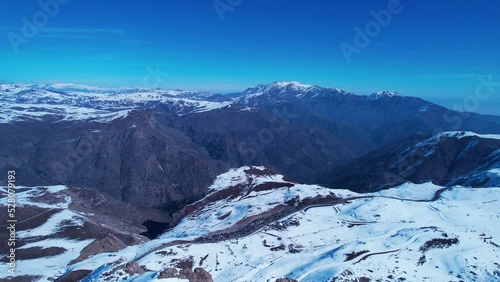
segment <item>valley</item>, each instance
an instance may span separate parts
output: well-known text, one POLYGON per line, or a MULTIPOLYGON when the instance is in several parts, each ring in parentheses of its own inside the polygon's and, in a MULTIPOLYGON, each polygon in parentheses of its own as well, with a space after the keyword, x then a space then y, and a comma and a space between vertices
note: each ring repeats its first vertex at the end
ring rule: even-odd
MULTIPOLYGON (((30 85, 2 84, 0 104, 6 109, 0 117, 0 132, 4 138, 0 147, 0 172, 16 169, 18 215, 17 236, 17 281, 403 281, 493 281, 499 277, 498 233, 491 222, 498 222, 500 122, 497 117, 472 114, 457 129, 440 117, 451 111, 421 99, 384 91, 365 96, 338 89, 291 82, 275 82, 250 88, 240 93, 221 95, 197 91, 153 89, 106 89, 64 84, 30 85), (444 130, 433 133, 435 126, 444 130)), ((6 251, 1 247, 1 267, 6 267, 6 251)))

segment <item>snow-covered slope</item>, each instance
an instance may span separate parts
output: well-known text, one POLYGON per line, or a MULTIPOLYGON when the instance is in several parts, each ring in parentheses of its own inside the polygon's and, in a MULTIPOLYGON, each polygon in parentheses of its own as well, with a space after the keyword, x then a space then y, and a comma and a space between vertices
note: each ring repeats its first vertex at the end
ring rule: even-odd
POLYGON ((200 264, 218 281, 273 281, 283 276, 301 281, 331 281, 335 276, 340 281, 355 281, 364 277, 370 281, 461 281, 494 281, 499 279, 498 266, 500 262, 499 233, 491 222, 498 222, 497 202, 500 196, 500 189, 475 189, 455 188, 443 193, 437 202, 420 202, 378 197, 355 200, 344 205, 311 208, 292 215, 284 221, 285 228, 267 227, 247 237, 215 243, 199 244, 180 244, 178 255, 168 255, 158 252, 141 259, 139 263, 154 271, 160 271, 166 267, 173 267, 172 263, 164 262, 172 259, 192 256, 195 264, 200 264), (285 249, 272 250, 281 244, 285 244, 285 249), (299 225, 286 224, 287 220, 299 225))
POLYGON ((249 88, 242 92, 234 95, 233 100, 236 102, 246 104, 251 106, 260 105, 271 102, 290 101, 304 100, 313 99, 320 96, 343 95, 355 95, 345 90, 337 88, 326 88, 314 85, 303 84, 295 81, 288 82, 282 81, 273 82, 273 83, 257 85, 259 86, 249 88))
POLYGON ((500 149, 497 149, 489 155, 475 168, 470 172, 464 175, 451 180, 447 185, 454 185, 459 184, 465 186, 470 186, 475 187, 479 186, 490 187, 500 187, 500 149))
MULTIPOLYGON (((130 205, 112 199, 108 196, 96 191, 59 185, 55 186, 28 187, 18 186, 16 190, 16 236, 15 240, 16 268, 15 278, 8 271, 6 245, 0 248, 0 281, 48 281, 64 274, 70 264, 84 259, 96 253, 120 250, 128 245, 132 245, 147 241, 146 237, 138 234, 147 230, 141 225, 147 218, 161 220, 161 213, 145 209, 135 208, 130 205), (134 215, 132 219, 128 218, 127 212, 134 215)), ((0 187, 0 208, 5 209, 5 213, 0 214, 1 222, 7 222, 7 193, 7 187, 0 187)), ((7 225, 2 225, 3 230, 7 225)))
POLYGON ((369 99, 376 99, 387 98, 399 96, 401 95, 398 92, 394 91, 378 91, 368 96, 369 99))
POLYGON ((451 145, 448 145, 443 148, 440 143, 448 142, 447 144, 452 144, 448 141, 462 140, 460 139, 468 140, 460 151, 454 157, 456 162, 460 162, 473 159, 480 155, 477 151, 482 151, 487 150, 488 154, 483 158, 479 160, 474 168, 466 173, 453 178, 445 185, 448 186, 459 184, 463 186, 484 187, 496 187, 500 186, 500 176, 498 172, 500 169, 500 150, 494 148, 498 148, 498 140, 500 140, 500 134, 478 134, 474 132, 466 131, 450 131, 439 133, 401 152, 399 161, 392 164, 391 168, 400 166, 404 163, 410 163, 409 158, 414 160, 400 173, 402 174, 415 169, 422 164, 428 159, 436 155, 437 151, 443 151, 446 147, 450 152, 451 145), (481 146, 485 140, 496 140, 495 146, 488 145, 488 149, 482 149, 487 146, 481 146), (415 154, 421 158, 414 158, 415 154))
MULTIPOLYGON (((36 276, 49 277, 64 273, 64 267, 72 260, 77 258, 84 247, 94 241, 90 239, 71 239, 61 235, 65 233, 68 229, 80 230, 84 224, 85 214, 70 210, 69 207, 72 202, 71 198, 65 194, 57 193, 67 188, 63 186, 53 186, 51 187, 18 187, 19 191, 16 196, 17 204, 17 209, 20 213, 33 214, 32 218, 25 219, 17 224, 18 228, 17 233, 17 245, 21 245, 17 249, 17 276, 36 277, 36 276), (49 215, 44 222, 37 226, 33 218, 44 218, 45 213, 49 215), (30 225, 35 224, 32 228, 21 229, 23 225, 30 225), (44 250, 47 254, 51 253, 51 255, 43 255, 44 250)), ((6 269, 7 265, 2 263, 0 277, 4 278, 9 275, 6 269)), ((7 209, 6 204, 3 200, 0 204, 1 207, 7 209)), ((5 253, 0 256, 5 258, 5 253)), ((2 191, 7 190, 3 186, 2 191)), ((2 197, 6 195, 2 192, 2 197)))
POLYGON ((484 139, 493 139, 500 140, 500 134, 479 134, 474 132, 468 131, 448 131, 446 132, 442 132, 437 134, 434 138, 435 138, 439 139, 444 137, 461 139, 467 137, 476 137, 484 139))
POLYGON ((229 106, 230 102, 214 102, 209 99, 213 94, 207 92, 157 89, 139 89, 125 88, 111 89, 69 84, 32 85, 28 84, 0 84, 0 106, 2 110, 0 117, 0 123, 10 123, 16 121, 33 119, 38 120, 50 118, 57 120, 79 120, 105 122, 127 115, 131 110, 139 108, 152 108, 162 105, 181 115, 212 110, 229 106))
POLYGON ((357 95, 344 89, 336 88, 322 87, 314 85, 303 84, 299 82, 293 81, 288 82, 284 81, 278 81, 273 83, 257 85, 259 86, 249 88, 238 94, 234 94, 234 101, 251 105, 255 105, 271 101, 284 101, 309 100, 321 97, 349 96, 367 100, 374 100, 384 98, 402 97, 397 91, 379 91, 370 95, 357 95))
POLYGON ((371 192, 396 186, 408 181, 419 183, 431 181, 437 184, 449 187, 456 185, 471 187, 500 187, 500 180, 496 172, 500 169, 500 134, 480 134, 469 131, 444 131, 431 136, 419 134, 414 135, 406 139, 389 145, 369 153, 344 166, 333 169, 323 174, 318 182, 323 185, 330 187, 337 187, 360 192, 371 192))
MULTIPOLYGON (((177 254, 165 255, 169 252, 156 252, 137 261, 153 272, 176 266, 168 260, 182 259, 191 256, 196 266, 201 265, 213 276, 215 281, 273 281, 283 276, 301 281, 331 281, 335 276, 338 281, 355 281, 364 277, 368 281, 386 280, 391 281, 494 281, 500 279, 498 268, 500 261, 499 239, 500 234, 491 222, 498 222, 497 202, 500 197, 500 189, 469 189, 457 187, 443 193, 437 202, 419 202, 380 197, 355 200, 344 205, 311 208, 292 215, 283 221, 283 225, 269 226, 247 237, 215 243, 197 244, 181 244, 171 249, 178 250, 177 254), (282 245, 286 246, 284 250, 278 247, 282 245)), ((419 188, 409 185, 402 189, 419 188)))
MULTIPOLYGON (((194 204, 188 206, 183 210, 196 210, 184 216, 181 222, 172 230, 163 234, 161 238, 177 238, 206 236, 222 230, 239 230, 247 224, 249 218, 256 217, 285 210, 286 208, 298 206, 303 200, 316 198, 329 199, 343 198, 345 195, 337 194, 336 191, 315 185, 304 185, 286 181, 282 176, 264 167, 242 167, 237 169, 233 169, 226 173, 219 176, 209 188, 209 194, 203 199, 194 204)), ((341 191, 345 194, 349 193, 341 191)))
POLYGON ((500 188, 472 189, 457 187, 446 189, 429 183, 417 185, 410 183, 378 193, 361 195, 347 191, 295 184, 263 167, 243 167, 219 176, 210 189, 210 195, 187 208, 186 215, 179 224, 155 240, 111 254, 99 254, 70 267, 71 271, 94 270, 85 281, 99 281, 103 279, 134 281, 158 281, 167 277, 178 278, 193 272, 192 268, 198 267, 209 273, 215 281, 274 281, 278 278, 286 277, 302 281, 365 281, 492 281, 499 280, 500 248, 500 234, 496 227, 500 219, 497 207, 500 199, 500 188), (311 203, 306 200, 320 197, 328 200, 311 203), (136 264, 135 272, 125 270, 136 264), (299 199, 293 203, 288 199, 299 199), (278 209, 287 205, 289 209, 278 209), (241 221, 246 218, 252 221, 241 221))

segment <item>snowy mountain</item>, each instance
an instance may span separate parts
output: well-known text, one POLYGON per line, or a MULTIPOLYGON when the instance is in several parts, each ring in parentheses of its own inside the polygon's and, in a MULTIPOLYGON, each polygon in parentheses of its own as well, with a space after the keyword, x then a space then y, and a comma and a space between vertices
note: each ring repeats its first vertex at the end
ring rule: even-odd
MULTIPOLYGON (((46 281, 50 278, 62 275, 66 272, 67 265, 84 260, 98 253, 119 251, 127 246, 136 245, 148 241, 147 237, 143 235, 148 230, 141 224, 147 220, 155 220, 160 221, 169 220, 169 216, 157 210, 140 208, 114 199, 93 189, 84 189, 59 185, 43 187, 17 187, 16 200, 17 215, 16 232, 16 264, 18 272, 13 281, 46 281)), ((2 272, 0 280, 5 281, 8 276, 6 261, 7 243, 0 247, 0 268, 2 272)), ((1 187, 1 197, 6 198, 6 187, 1 187)), ((0 217, 4 223, 7 219, 7 213, 3 213, 0 217)), ((1 200, 0 207, 7 209, 7 203, 1 200)))
POLYGON ((262 84, 255 87, 251 87, 240 93, 232 94, 234 101, 249 105, 258 106, 266 103, 287 102, 310 99, 326 95, 354 95, 345 90, 336 88, 327 88, 311 85, 303 84, 295 81, 291 82, 280 81, 267 84, 262 84))
MULTIPOLYGON (((393 91, 380 91, 370 95, 356 95, 345 90, 291 82, 275 82, 249 88, 240 93, 223 95, 197 91, 123 88, 112 89, 70 84, 0 84, 0 136, 0 175, 13 168, 22 183, 17 195, 20 212, 18 226, 18 276, 9 280, 5 270, 0 273, 1 281, 198 281, 494 281, 500 279, 497 202, 500 197, 500 118, 452 111, 415 97, 408 97, 393 91), (460 118, 460 124, 449 122, 450 117, 460 118)), ((6 250, 4 245, 0 250, 0 267, 7 265, 6 250)))
POLYGON ((443 131, 467 130, 482 133, 500 133, 500 117, 486 116, 470 113, 463 113, 450 110, 419 98, 402 95, 395 91, 381 91, 368 95, 358 95, 342 89, 307 85, 296 82, 275 82, 247 89, 243 92, 231 95, 234 101, 253 107, 267 108, 282 104, 290 104, 303 109, 322 118, 344 124, 362 131, 368 134, 365 138, 380 146, 403 139, 417 132, 432 134, 437 127, 443 131), (460 119, 460 123, 454 122, 460 119))
MULTIPOLYGON (((78 121, 83 120, 105 122, 122 117, 133 109, 146 108, 153 108, 159 105, 165 105, 173 109, 180 114, 193 113, 223 108, 235 103, 241 103, 251 106, 263 105, 262 103, 286 102, 298 100, 307 100, 334 95, 355 95, 342 89, 334 88, 326 88, 294 82, 276 82, 257 86, 227 97, 207 92, 178 90, 127 88, 106 88, 66 83, 42 84, 0 84, 0 104, 5 110, 0 117, 0 122, 7 123, 31 119, 40 120, 47 118, 78 121)), ((384 91, 377 92, 377 96, 393 97, 395 92, 384 91)), ((362 97, 372 98, 373 95, 362 97)))
MULTIPOLYGON (((13 167, 25 175, 25 186, 65 184, 98 189, 122 200, 141 206, 162 208, 173 212, 205 196, 208 186, 216 176, 229 168, 248 165, 269 166, 297 182, 315 184, 321 175, 331 176, 330 171, 335 170, 335 177, 343 175, 338 168, 350 164, 354 160, 392 143, 401 144, 402 140, 419 133, 429 134, 437 130, 468 130, 483 134, 500 132, 500 118, 454 112, 417 98, 398 95, 392 92, 381 92, 376 95, 386 98, 374 99, 370 96, 356 95, 343 90, 291 82, 276 82, 259 85, 233 95, 213 95, 208 92, 155 89, 133 89, 127 88, 109 89, 69 84, 30 85, 26 84, 0 84, 0 134, 3 142, 0 148, 0 174, 13 167), (450 117, 461 118, 460 126, 449 122, 450 117)), ((374 181, 360 184, 357 189, 377 189, 400 184, 406 180, 387 183, 375 176, 374 181)), ((495 171, 473 171, 473 166, 463 170, 446 181, 474 172, 478 179, 489 179, 495 171)), ((433 174, 414 177, 415 181, 445 181, 446 172, 436 169, 433 174)), ((366 163, 356 171, 373 168, 374 163, 366 163)), ((321 182, 328 187, 333 183, 327 178, 321 182)), ((483 182, 475 181, 469 185, 481 187, 483 182)), ((488 156, 472 154, 471 158, 488 156)), ((383 172, 392 164, 384 164, 383 172)))
MULTIPOLYGON (((210 187, 207 196, 184 209, 177 225, 164 233, 159 238, 115 251, 104 250, 81 260, 73 261, 79 250, 91 244, 91 240, 81 242, 76 252, 46 260, 27 257, 20 258, 20 264, 37 264, 39 268, 21 268, 27 277, 38 275, 41 282, 47 279, 85 279, 82 281, 177 281, 247 281, 279 281, 280 277, 299 281, 405 281, 494 281, 499 277, 498 266, 500 259, 498 244, 499 233, 492 222, 497 222, 496 203, 500 198, 500 188, 474 189, 460 187, 446 188, 429 183, 419 184, 408 183, 391 189, 369 194, 359 194, 344 190, 334 190, 317 186, 296 184, 266 167, 243 167, 220 174, 210 187)), ((52 246, 56 242, 38 235, 36 246, 52 246)), ((57 214, 49 218, 54 230, 62 227, 64 223, 55 221, 57 214)), ((64 226, 67 232, 82 224, 64 226)), ((61 193, 65 189, 50 189, 51 193, 61 193)))
POLYGON ((446 130, 467 130, 483 133, 500 132, 500 118, 455 112, 418 98, 404 96, 394 91, 380 91, 370 95, 357 95, 342 89, 303 84, 298 82, 288 82, 280 81, 249 88, 239 93, 223 95, 199 91, 129 88, 103 88, 66 83, 44 84, 0 84, 0 105, 3 110, 0 116, 0 123, 11 123, 26 120, 77 121, 92 121, 104 123, 127 116, 131 110, 152 109, 161 114, 167 111, 181 116, 191 114, 221 109, 234 108, 247 111, 254 111, 259 108, 267 108, 282 104, 288 104, 306 111, 323 119, 355 128, 367 133, 378 146, 404 138, 418 131, 430 133, 435 128, 446 130), (462 121, 458 127, 455 122, 450 122, 450 117, 458 116, 462 121))
POLYGON ((398 92, 394 91, 379 91, 367 96, 371 99, 374 99, 387 98, 400 96, 400 94, 398 92))
POLYGON ((154 108, 160 105, 166 106, 181 115, 191 113, 195 113, 217 109, 229 106, 229 102, 217 102, 209 101, 213 94, 206 92, 175 90, 151 89, 134 89, 128 88, 110 89, 70 84, 48 84, 44 85, 2 84, 0 88, 0 105, 3 109, 0 119, 0 123, 9 123, 27 120, 42 120, 47 119, 59 121, 87 121, 108 122, 115 119, 124 117, 134 109, 154 108))
POLYGON ((464 131, 454 131, 452 132, 442 132, 428 138, 418 135, 401 142, 395 143, 370 153, 344 166, 336 168, 325 173, 321 176, 318 182, 329 187, 339 187, 360 192, 373 191, 396 186, 408 181, 418 183, 430 181, 449 187, 455 185, 478 187, 496 187, 500 185, 500 180, 498 172, 500 168, 499 154, 500 142, 500 134, 480 134, 464 131))

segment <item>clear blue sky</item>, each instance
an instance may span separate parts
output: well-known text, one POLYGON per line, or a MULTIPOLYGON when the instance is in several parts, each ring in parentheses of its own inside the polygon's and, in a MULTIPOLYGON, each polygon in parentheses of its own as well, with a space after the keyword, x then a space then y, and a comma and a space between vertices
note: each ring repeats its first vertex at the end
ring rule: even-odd
MULTIPOLYGON (((466 98, 473 94, 479 83, 477 75, 493 75, 493 81, 500 81, 500 1, 400 0, 401 13, 393 14, 388 25, 381 30, 359 54, 353 54, 348 64, 339 46, 342 41, 354 45, 355 26, 362 28, 374 18, 369 12, 386 9, 390 0, 341 0, 337 1, 287 0, 244 0, 231 11, 225 12, 222 22, 213 4, 214 0, 139 0, 135 1, 73 0, 59 7, 59 11, 31 38, 17 46, 19 51, 15 53, 8 34, 12 32, 22 36, 23 16, 31 22, 38 11, 42 10, 37 1, 0 1, 0 80, 16 82, 68 82, 107 86, 141 86, 144 77, 148 75, 147 67, 160 67, 161 72, 167 73, 160 86, 168 88, 199 89, 225 93, 242 90, 248 86, 280 80, 296 80, 304 83, 343 88, 361 94, 367 94, 379 90, 396 90, 405 95, 418 96, 452 108, 454 104, 463 104, 466 98)), ((479 107, 473 110, 484 113, 497 113, 500 106, 500 85, 488 100, 480 100, 479 107)), ((223 3, 239 0, 217 0, 223 3)))

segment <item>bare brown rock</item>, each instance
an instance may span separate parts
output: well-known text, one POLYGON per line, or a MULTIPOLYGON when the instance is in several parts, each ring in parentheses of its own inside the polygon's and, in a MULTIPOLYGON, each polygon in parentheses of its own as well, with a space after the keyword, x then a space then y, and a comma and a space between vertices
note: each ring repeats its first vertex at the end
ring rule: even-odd
POLYGON ((125 272, 129 274, 129 275, 140 274, 144 273, 144 268, 141 266, 135 261, 131 261, 125 265, 125 272))
POLYGON ((280 278, 275 281, 277 282, 297 282, 297 280, 289 278, 280 278))
POLYGON ((193 281, 189 281, 192 282, 213 282, 212 276, 204 269, 200 267, 198 267, 194 269, 194 276, 195 276, 193 281))
POLYGON ((99 253, 108 252, 116 252, 128 246, 112 233, 109 233, 100 239, 94 241, 81 250, 79 257, 73 262, 79 262, 91 256, 99 253))
POLYGON ((179 271, 175 268, 167 268, 159 274, 158 278, 173 278, 186 279, 190 282, 213 282, 212 276, 204 268, 198 267, 193 270, 190 268, 184 268, 179 271))
POLYGON ((179 271, 179 275, 178 278, 183 279, 188 279, 190 282, 194 280, 195 277, 193 271, 190 269, 182 269, 179 271))
POLYGON ((179 271, 175 268, 166 268, 159 274, 158 278, 177 278, 179 274, 179 271))

